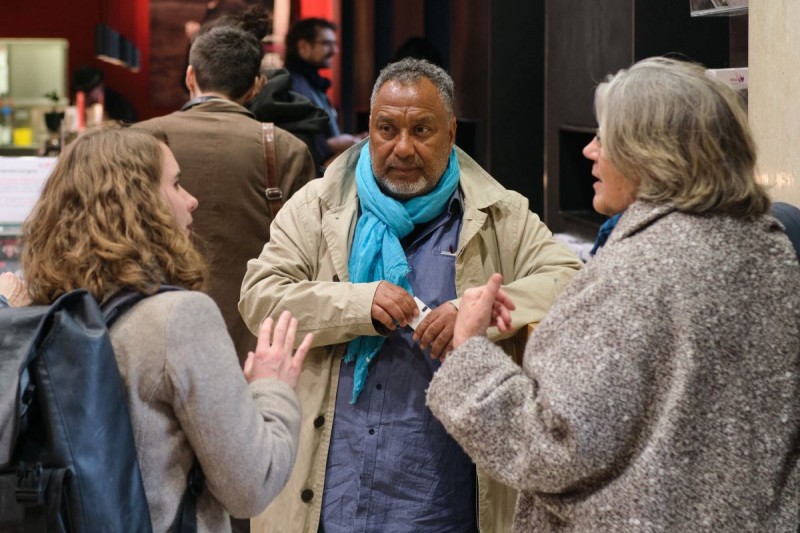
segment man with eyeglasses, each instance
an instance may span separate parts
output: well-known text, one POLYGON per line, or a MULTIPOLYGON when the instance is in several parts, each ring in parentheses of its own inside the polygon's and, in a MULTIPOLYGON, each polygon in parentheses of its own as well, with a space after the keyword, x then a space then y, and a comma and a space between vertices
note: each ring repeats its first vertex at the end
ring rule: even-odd
POLYGON ((320 134, 315 140, 315 158, 317 163, 323 166, 339 154, 362 139, 365 135, 354 135, 342 133, 337 122, 337 112, 325 93, 331 84, 330 80, 320 75, 319 70, 331 67, 333 58, 338 51, 336 34, 337 26, 331 21, 320 18, 307 18, 299 21, 292 26, 286 36, 285 67, 291 73, 292 90, 305 95, 316 105, 328 113, 330 129, 328 136, 320 134))

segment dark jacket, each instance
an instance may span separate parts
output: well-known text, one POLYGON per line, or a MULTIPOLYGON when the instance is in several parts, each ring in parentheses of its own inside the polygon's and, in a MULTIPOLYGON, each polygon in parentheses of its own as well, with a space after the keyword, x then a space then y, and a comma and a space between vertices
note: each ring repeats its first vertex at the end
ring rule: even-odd
POLYGON ((273 122, 277 126, 293 134, 307 145, 315 161, 317 168, 318 176, 322 176, 325 153, 321 153, 316 144, 316 140, 321 137, 323 141, 330 135, 327 113, 313 103, 305 96, 291 89, 291 78, 289 72, 284 69, 274 69, 266 71, 267 83, 259 93, 246 104, 249 109, 261 122, 273 122))

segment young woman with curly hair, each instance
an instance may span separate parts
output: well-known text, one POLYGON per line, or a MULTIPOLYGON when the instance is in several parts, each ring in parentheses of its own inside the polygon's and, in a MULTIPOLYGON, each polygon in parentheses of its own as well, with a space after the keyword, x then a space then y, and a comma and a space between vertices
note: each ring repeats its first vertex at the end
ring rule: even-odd
POLYGON ((243 375, 219 310, 209 297, 197 291, 205 285, 205 267, 190 241, 192 214, 198 201, 181 187, 179 167, 164 140, 138 130, 108 129, 85 133, 66 148, 44 188, 40 199, 24 227, 23 267, 30 295, 35 303, 48 303, 71 289, 85 288, 101 302, 123 289, 153 294, 161 284, 176 285, 188 290, 161 293, 142 300, 115 322, 110 332, 120 372, 126 384, 139 461, 154 531, 166 531, 174 518, 195 456, 206 477, 206 487, 196 505, 199 531, 230 531, 228 513, 241 518, 260 513, 285 484, 293 465, 300 431, 300 408, 293 389, 311 339, 307 336, 293 357, 292 352, 297 323, 287 312, 274 324, 268 319, 262 326, 256 351, 249 354, 243 375))

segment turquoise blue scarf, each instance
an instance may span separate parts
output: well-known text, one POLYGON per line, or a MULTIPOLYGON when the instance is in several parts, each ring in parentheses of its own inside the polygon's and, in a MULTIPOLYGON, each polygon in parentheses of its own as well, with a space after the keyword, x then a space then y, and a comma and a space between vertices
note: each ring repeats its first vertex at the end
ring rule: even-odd
POLYGON ((589 252, 592 257, 603 247, 610 236, 622 215, 622 213, 618 213, 605 221, 598 230, 598 234, 592 249, 589 252))
MULTIPOLYGON (((447 168, 434 189, 426 195, 400 201, 385 195, 379 188, 372 169, 368 142, 362 149, 356 167, 357 192, 362 212, 357 224, 348 265, 350 281, 356 283, 366 283, 384 280, 404 288, 413 294, 407 276, 409 266, 400 240, 411 232, 416 224, 427 223, 442 213, 459 182, 460 171, 455 150, 451 150, 447 168)), ((354 385, 351 403, 355 403, 365 384, 369 365, 383 345, 385 338, 381 336, 360 336, 349 343, 344 359, 347 364, 355 361, 354 385)))

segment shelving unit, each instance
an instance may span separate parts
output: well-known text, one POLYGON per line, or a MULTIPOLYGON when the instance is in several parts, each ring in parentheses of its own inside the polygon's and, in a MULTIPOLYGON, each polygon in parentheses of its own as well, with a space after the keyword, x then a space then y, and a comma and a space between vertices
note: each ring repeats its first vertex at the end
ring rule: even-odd
POLYGON ((604 218, 593 211, 592 204, 593 193, 590 161, 583 158, 582 149, 591 139, 597 126, 593 111, 594 89, 606 76, 647 57, 669 55, 685 58, 716 68, 747 66, 747 17, 691 16, 689 0, 607 0, 601 3, 594 0, 546 0, 545 143, 545 221, 554 232, 569 233, 592 241, 604 218))
POLYGON ((728 16, 747 15, 749 0, 689 0, 690 4, 690 13, 692 17, 703 16, 728 16))

